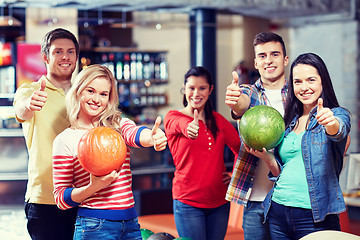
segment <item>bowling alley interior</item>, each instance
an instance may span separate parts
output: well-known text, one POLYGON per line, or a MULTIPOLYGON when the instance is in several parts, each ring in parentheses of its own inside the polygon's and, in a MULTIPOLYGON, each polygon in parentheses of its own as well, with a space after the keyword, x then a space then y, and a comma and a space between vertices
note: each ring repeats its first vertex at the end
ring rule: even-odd
MULTIPOLYGON (((119 0, 97 1, 69 0, 0 0, 0 194, 0 240, 30 240, 27 230, 24 208, 28 176, 28 152, 21 123, 16 120, 13 103, 16 90, 23 84, 37 81, 42 75, 46 75, 46 68, 41 56, 41 39, 49 31, 56 28, 65 28, 77 37, 81 48, 74 76, 89 65, 98 64, 108 67, 116 79, 119 98, 119 107, 123 115, 138 124, 152 127, 158 115, 163 119, 169 111, 183 109, 183 93, 184 75, 191 66, 204 66, 209 70, 214 80, 214 89, 210 97, 215 110, 223 116, 237 129, 237 120, 233 119, 229 108, 225 103, 226 88, 232 81, 232 71, 236 71, 246 84, 253 84, 260 76, 254 65, 254 54, 253 39, 258 32, 275 32, 284 39, 289 60, 285 73, 288 79, 291 62, 301 53, 313 52, 321 56, 327 65, 339 104, 351 113, 351 143, 345 155, 339 180, 347 210, 339 215, 342 231, 360 237, 360 97, 358 93, 360 88, 360 0, 285 0, 281 1, 253 0, 176 0, 137 0, 127 1, 119 0)), ((163 232, 179 238, 173 216, 172 184, 175 168, 170 150, 156 151, 152 148, 140 148, 130 147, 131 157, 132 189, 140 226, 155 232, 163 232)), ((243 205, 231 203, 228 227, 225 239, 244 239, 242 225, 243 205)), ((225 146, 224 153, 224 162, 227 172, 231 173, 234 166, 234 154, 225 146)), ((162 121, 160 128, 165 129, 162 121)))

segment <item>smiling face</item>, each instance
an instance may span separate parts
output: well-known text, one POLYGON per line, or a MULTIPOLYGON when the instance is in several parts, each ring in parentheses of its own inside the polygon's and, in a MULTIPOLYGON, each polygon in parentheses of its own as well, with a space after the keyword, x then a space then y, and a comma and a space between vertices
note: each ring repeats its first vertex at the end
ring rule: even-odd
POLYGON ((273 41, 262 44, 257 44, 254 49, 255 51, 255 55, 254 66, 259 72, 261 76, 261 80, 265 83, 269 82, 274 82, 280 79, 285 80, 285 68, 288 64, 288 56, 284 57, 283 50, 281 43, 273 41))
POLYGON ((185 87, 185 93, 186 99, 188 103, 188 107, 192 108, 193 109, 203 110, 204 107, 212 91, 213 87, 212 85, 211 88, 205 77, 201 76, 197 77, 198 76, 191 76, 187 78, 187 79, 185 87))
POLYGON ((79 118, 86 120, 93 123, 93 119, 97 118, 106 108, 108 104, 110 96, 111 86, 110 82, 107 78, 99 77, 93 80, 80 94, 80 107, 79 118))
POLYGON ((322 93, 322 81, 316 68, 312 66, 304 64, 297 64, 293 69, 293 81, 294 93, 296 97, 303 103, 304 107, 304 112, 312 110, 317 104, 318 99, 322 93))
POLYGON ((70 39, 62 38, 54 40, 51 44, 49 51, 49 56, 43 55, 43 59, 47 66, 48 75, 50 75, 50 78, 55 79, 59 81, 66 80, 70 81, 73 72, 74 72, 76 65, 77 57, 75 45, 70 39))

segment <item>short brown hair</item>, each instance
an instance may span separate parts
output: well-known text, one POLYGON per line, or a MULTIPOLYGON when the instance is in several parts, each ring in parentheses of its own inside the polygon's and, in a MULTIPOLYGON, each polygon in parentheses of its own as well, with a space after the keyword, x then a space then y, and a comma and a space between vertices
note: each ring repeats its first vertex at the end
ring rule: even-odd
POLYGON ((259 44, 264 44, 270 42, 278 42, 282 45, 283 53, 284 57, 288 55, 286 55, 286 50, 284 41, 283 41, 282 37, 275 33, 271 32, 261 32, 256 35, 254 39, 253 44, 254 47, 259 44))
POLYGON ((73 42, 75 46, 77 58, 79 55, 79 50, 80 52, 79 44, 75 36, 69 31, 65 29, 61 28, 57 28, 57 29, 52 30, 45 35, 42 41, 41 48, 41 53, 47 55, 45 56, 49 57, 49 50, 53 41, 57 39, 69 39, 73 42))

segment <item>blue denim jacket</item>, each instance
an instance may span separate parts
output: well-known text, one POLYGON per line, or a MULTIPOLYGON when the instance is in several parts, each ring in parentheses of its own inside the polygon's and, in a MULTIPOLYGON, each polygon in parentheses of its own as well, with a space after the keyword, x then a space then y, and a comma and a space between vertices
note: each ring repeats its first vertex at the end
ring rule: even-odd
MULTIPOLYGON (((316 117, 316 108, 311 115, 309 124, 302 138, 302 153, 305 166, 307 182, 308 184, 313 218, 315 222, 320 222, 324 220, 327 214, 338 214, 346 210, 341 188, 339 184, 339 175, 342 169, 343 163, 343 157, 348 134, 349 134, 351 125, 349 112, 342 108, 338 107, 332 109, 334 115, 340 123, 340 127, 338 133, 330 136, 325 131, 325 127, 317 123, 316 117)), ((271 203, 271 199, 274 188, 274 186, 263 202, 264 206, 265 222, 271 203)), ((292 131, 295 126, 298 117, 297 115, 285 131, 284 138, 292 131)), ((274 152, 276 159, 282 171, 283 164, 279 156, 279 150, 277 146, 274 152)), ((269 178, 276 181, 278 177, 274 178, 270 172, 269 178)))

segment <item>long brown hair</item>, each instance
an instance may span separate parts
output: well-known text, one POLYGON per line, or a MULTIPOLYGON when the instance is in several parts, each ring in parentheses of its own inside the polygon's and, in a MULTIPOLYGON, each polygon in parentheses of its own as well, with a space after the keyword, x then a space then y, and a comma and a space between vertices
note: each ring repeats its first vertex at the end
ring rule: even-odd
MULTIPOLYGON (((213 106, 211 101, 209 97, 205 105, 204 109, 205 113, 205 119, 207 128, 210 129, 210 130, 216 140, 218 129, 213 113, 213 106)), ((184 85, 186 85, 187 81, 190 76, 203 77, 205 78, 211 89, 213 86, 212 78, 210 72, 205 68, 200 66, 196 66, 191 68, 190 68, 184 77, 184 85)), ((183 100, 183 105, 186 107, 188 104, 185 94, 184 93, 183 100)))

